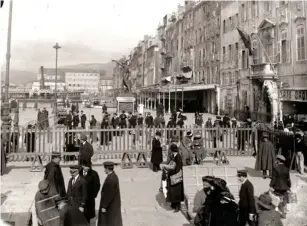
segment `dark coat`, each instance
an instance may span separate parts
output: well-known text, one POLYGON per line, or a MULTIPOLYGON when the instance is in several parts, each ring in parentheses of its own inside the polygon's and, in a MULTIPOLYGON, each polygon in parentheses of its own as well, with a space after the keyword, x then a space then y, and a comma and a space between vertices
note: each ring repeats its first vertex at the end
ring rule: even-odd
POLYGON ((80 145, 79 156, 79 164, 83 161, 85 161, 91 163, 91 157, 93 156, 94 152, 92 145, 86 141, 85 144, 81 143, 80 145))
POLYGON ((272 178, 270 183, 270 187, 274 188, 275 190, 282 191, 286 191, 290 189, 291 187, 291 182, 290 178, 289 169, 283 164, 277 164, 273 169, 272 174, 272 178))
POLYGON ((95 198, 96 198, 100 188, 100 181, 98 173, 94 170, 90 169, 84 177, 87 183, 86 182, 87 190, 87 199, 85 205, 84 211, 84 215, 88 218, 91 219, 95 217, 95 198))
POLYGON ((251 182, 247 179, 241 186, 239 193, 239 214, 240 222, 248 222, 249 216, 249 214, 255 214, 256 212, 255 200, 254 195, 254 188, 251 182))
POLYGON ((114 171, 110 174, 108 174, 101 190, 101 197, 99 210, 98 221, 98 226, 121 226, 123 225, 122 221, 121 208, 121 201, 120 194, 119 181, 117 176, 114 171), (105 213, 101 212, 101 208, 107 209, 105 213))
POLYGON ((154 120, 152 116, 150 115, 151 116, 146 116, 145 121, 145 125, 146 123, 147 127, 152 127, 154 123, 154 120))
POLYGON ((168 192, 167 197, 167 201, 174 203, 184 201, 184 188, 183 181, 175 185, 171 185, 171 181, 170 177, 175 174, 177 174, 180 170, 184 170, 182 168, 183 166, 182 159, 179 153, 171 160, 175 162, 176 166, 174 170, 172 170, 168 171, 167 184, 167 190, 168 192))
POLYGON ((87 115, 83 114, 81 116, 81 122, 86 122, 87 117, 85 116, 87 115))
POLYGON ((255 170, 267 170, 272 171, 273 167, 275 163, 275 150, 274 146, 271 141, 267 141, 265 142, 261 142, 259 148, 259 150, 257 154, 255 170))
POLYGON ((66 192, 64 179, 62 171, 60 165, 57 164, 51 161, 46 165, 45 170, 44 179, 49 181, 50 187, 50 192, 55 194, 56 193, 60 195, 61 197, 65 197, 66 196, 66 192))
POLYGON ((88 195, 86 181, 83 176, 79 176, 75 182, 73 186, 72 183, 72 179, 74 178, 70 178, 68 185, 67 193, 67 197, 70 204, 78 208, 81 207, 85 207, 86 202, 87 198, 87 193, 88 195))
POLYGON ((163 158, 162 151, 161 143, 158 139, 154 138, 153 137, 152 145, 151 162, 153 164, 159 164, 163 162, 163 158))
MULTIPOLYGON (((100 144, 103 145, 108 145, 111 140, 112 142, 112 132, 106 131, 101 131, 100 144)), ((101 125, 101 129, 109 129, 109 121, 106 119, 102 121, 101 125)))
POLYGON ((73 206, 66 205, 59 211, 60 213, 60 221, 58 225, 56 226, 90 226, 86 219, 79 209, 73 206))
POLYGON ((78 115, 74 115, 73 118, 73 127, 78 127, 78 125, 80 122, 79 116, 78 115))
POLYGON ((59 212, 55 204, 55 199, 59 197, 58 195, 59 194, 55 195, 50 194, 50 190, 47 194, 44 194, 38 191, 35 196, 35 209, 36 213, 39 223, 39 225, 46 226, 58 226, 59 224, 59 216, 59 212), (54 220, 49 220, 52 219, 54 220))
POLYGON ((268 226, 266 225, 273 226, 283 226, 283 224, 281 220, 281 215, 273 209, 272 210, 262 211, 259 213, 258 218, 258 226, 268 226))
POLYGON ((26 145, 26 151, 29 152, 35 152, 36 141, 36 137, 35 137, 36 135, 34 131, 34 130, 32 131, 30 133, 30 131, 26 133, 24 138, 24 142, 26 145))

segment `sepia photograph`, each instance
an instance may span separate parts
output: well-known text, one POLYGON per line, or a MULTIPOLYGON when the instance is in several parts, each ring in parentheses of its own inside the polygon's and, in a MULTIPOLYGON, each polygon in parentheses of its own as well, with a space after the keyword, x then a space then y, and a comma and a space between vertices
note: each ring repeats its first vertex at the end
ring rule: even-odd
POLYGON ((187 0, 86 0, 0 0, 0 21, 1 127, 0 226, 237 226, 307 226, 307 0, 245 0, 187 0))

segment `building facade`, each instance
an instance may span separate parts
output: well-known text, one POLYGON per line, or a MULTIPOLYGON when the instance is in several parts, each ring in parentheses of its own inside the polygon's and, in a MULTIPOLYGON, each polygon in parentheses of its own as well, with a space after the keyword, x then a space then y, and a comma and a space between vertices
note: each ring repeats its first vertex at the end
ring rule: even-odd
POLYGON ((69 91, 84 91, 90 93, 98 93, 99 91, 100 77, 100 73, 96 71, 92 71, 88 70, 87 71, 77 70, 67 70, 65 73, 65 77, 66 89, 69 91))
POLYGON ((107 96, 109 92, 109 91, 113 89, 113 78, 111 77, 106 77, 102 76, 100 77, 99 86, 99 93, 103 95, 103 96, 107 96))
POLYGON ((137 63, 132 63, 132 71, 137 74, 136 79, 137 88, 143 92, 139 99, 148 108, 147 102, 154 97, 163 103, 165 110, 169 111, 173 108, 183 107, 185 111, 194 111, 198 110, 212 113, 226 113, 236 116, 238 112, 249 111, 274 116, 263 119, 269 121, 278 120, 282 114, 291 114, 301 112, 307 112, 307 37, 307 26, 306 22, 307 2, 301 1, 186 1, 185 5, 177 7, 177 12, 164 17, 162 23, 158 26, 156 38, 156 65, 153 70, 153 52, 145 38, 141 43, 145 50, 140 51, 140 43, 137 48, 136 59, 143 59, 137 63), (192 107, 199 106, 197 110, 192 107))

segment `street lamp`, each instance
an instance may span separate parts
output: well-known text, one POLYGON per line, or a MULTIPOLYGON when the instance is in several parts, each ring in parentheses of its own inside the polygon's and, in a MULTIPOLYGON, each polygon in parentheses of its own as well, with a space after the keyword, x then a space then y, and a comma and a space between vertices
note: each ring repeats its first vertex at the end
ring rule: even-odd
POLYGON ((11 48, 11 40, 12 16, 13 0, 11 0, 10 3, 9 14, 8 27, 7 44, 6 63, 6 70, 5 85, 4 102, 2 108, 3 108, 2 117, 2 123, 3 129, 8 130, 10 127, 11 122, 10 117, 10 113, 9 94, 10 74, 10 68, 11 48))
POLYGON ((61 48, 57 42, 55 46, 52 47, 54 48, 56 52, 55 67, 55 114, 57 114, 57 73, 58 67, 57 69, 58 65, 58 49, 60 49, 61 48))

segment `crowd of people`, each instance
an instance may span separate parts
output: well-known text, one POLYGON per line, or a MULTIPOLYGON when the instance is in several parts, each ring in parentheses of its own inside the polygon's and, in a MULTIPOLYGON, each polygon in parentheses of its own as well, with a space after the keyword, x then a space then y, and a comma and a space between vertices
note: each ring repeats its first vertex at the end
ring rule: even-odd
POLYGON ((70 171, 71 177, 66 188, 62 171, 60 164, 61 158, 61 153, 52 152, 52 160, 46 166, 43 180, 39 182, 38 186, 39 190, 35 196, 35 206, 38 223, 41 226, 72 226, 76 225, 83 226, 89 226, 91 222, 96 216, 95 203, 95 199, 101 189, 101 195, 98 214, 98 226, 121 226, 122 224, 120 191, 118 178, 114 170, 114 162, 104 162, 105 173, 108 174, 106 178, 101 188, 99 175, 92 167, 91 158, 93 154, 91 145, 86 141, 86 137, 82 134, 82 140, 80 150, 79 164, 70 166, 70 171))
MULTIPOLYGON (((193 212, 197 213, 193 221, 195 226, 243 226, 247 225, 256 226, 283 226, 281 219, 286 217, 286 206, 291 196, 291 183, 289 169, 285 165, 286 158, 282 155, 275 156, 275 150, 271 148, 271 144, 267 139, 268 135, 264 134, 262 144, 259 150, 259 156, 256 161, 256 170, 269 171, 268 175, 264 172, 264 178, 271 178, 270 187, 267 192, 263 193, 257 198, 254 197, 254 189, 253 185, 248 179, 248 172, 240 169, 237 173, 238 180, 241 184, 239 192, 239 200, 236 201, 229 189, 225 180, 211 176, 203 176, 203 189, 197 192, 194 199, 194 207, 193 212), (273 203, 272 197, 277 197, 280 201, 276 207, 273 203)), ((164 194, 166 201, 171 203, 171 207, 177 213, 180 209, 180 204, 184 199, 184 188, 183 173, 184 159, 180 151, 179 137, 173 137, 169 148, 167 161, 163 163, 161 143, 160 140, 161 133, 157 131, 153 140, 153 147, 151 160, 153 171, 158 172, 162 170, 161 186, 159 191, 164 194)))

